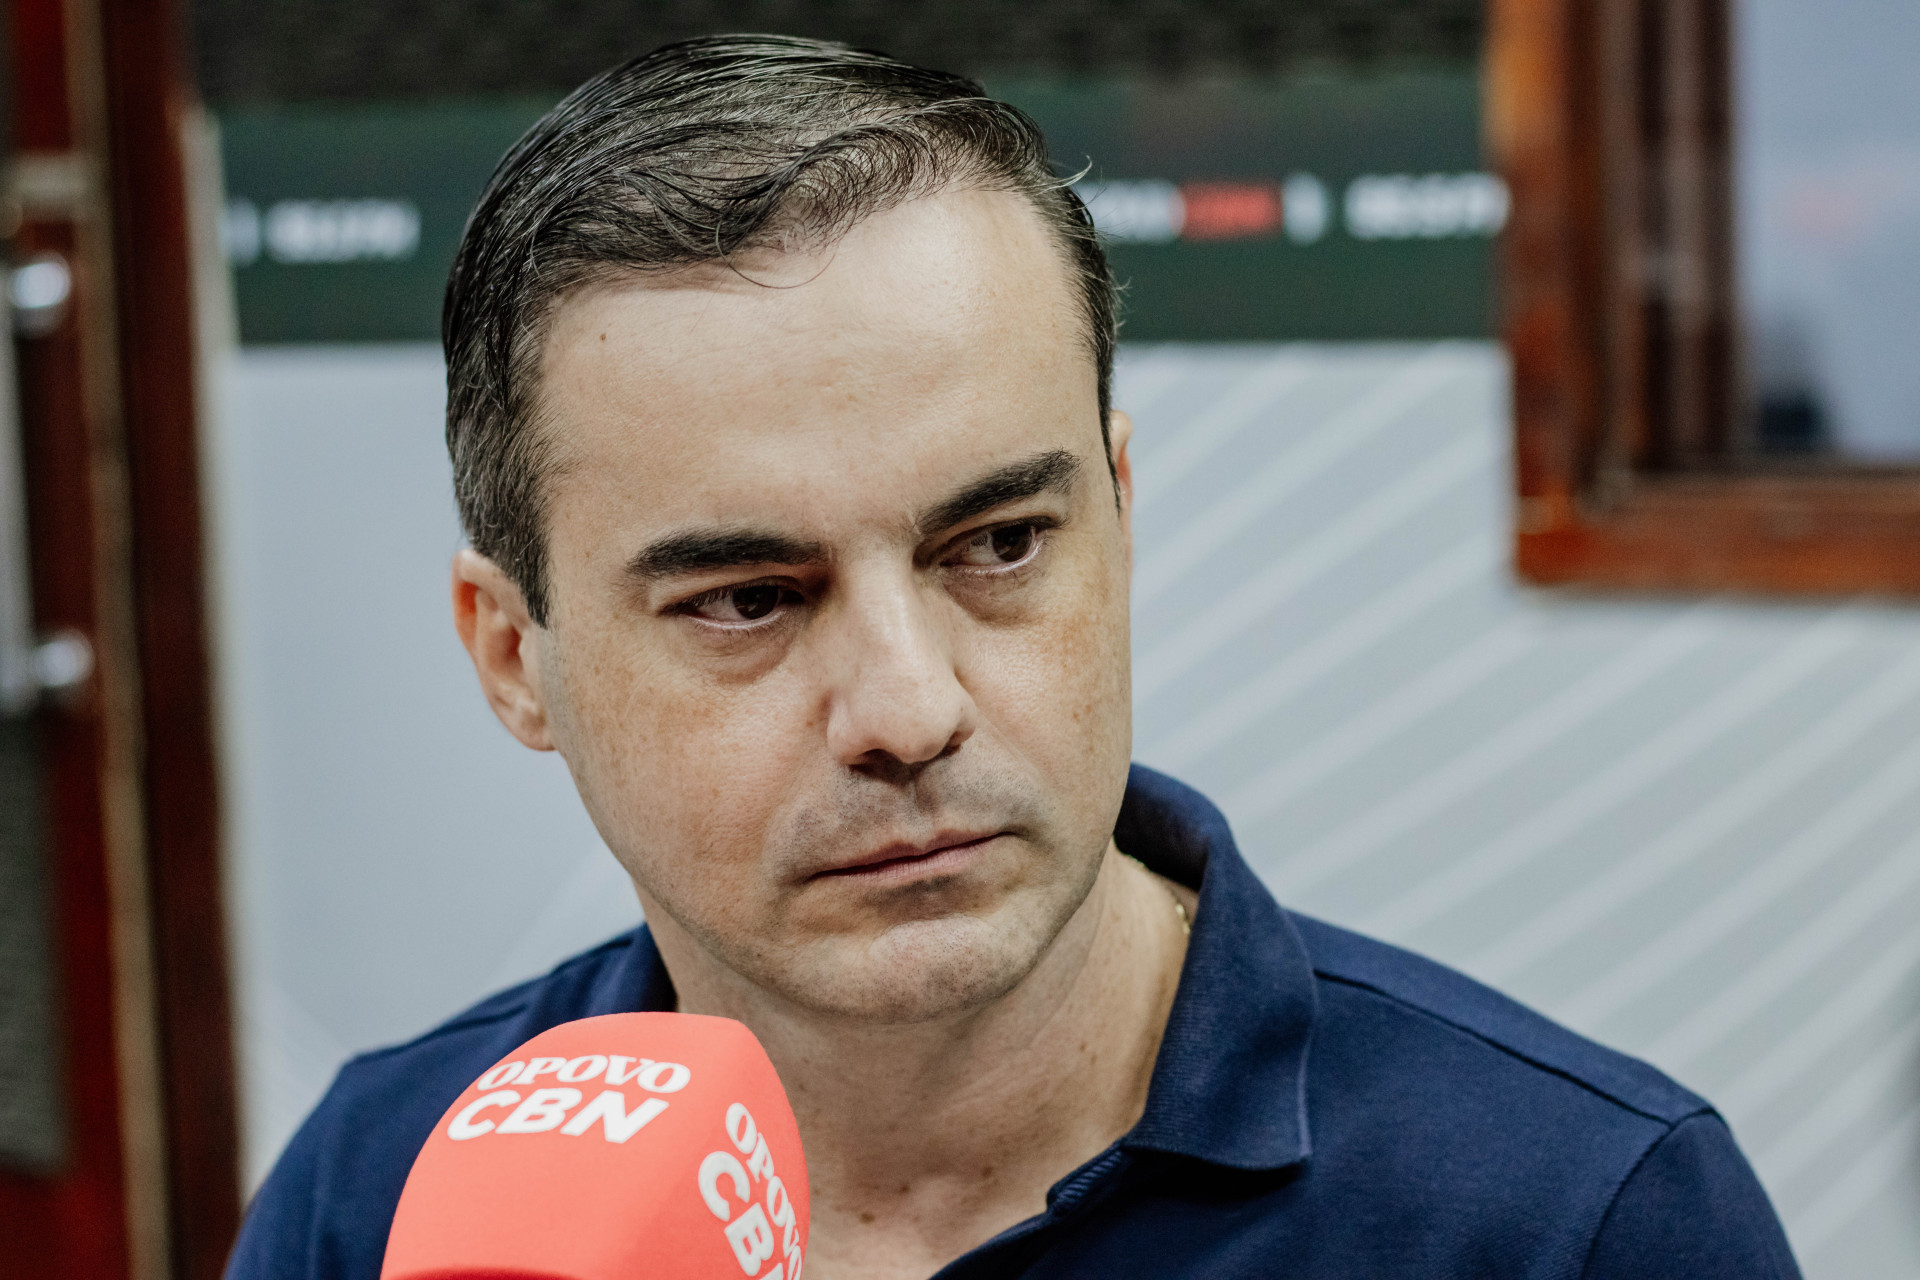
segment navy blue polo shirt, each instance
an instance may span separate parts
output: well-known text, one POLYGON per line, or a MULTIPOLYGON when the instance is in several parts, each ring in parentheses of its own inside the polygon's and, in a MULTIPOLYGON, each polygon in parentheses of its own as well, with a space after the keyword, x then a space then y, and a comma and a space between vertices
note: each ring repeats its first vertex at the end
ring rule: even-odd
MULTIPOLYGON (((940 1271, 940 1277, 1301 1277, 1482 1277, 1755 1280, 1799 1275, 1773 1210, 1725 1125, 1707 1103, 1646 1065, 1588 1042, 1456 973, 1403 951, 1281 909, 1238 854, 1223 815, 1191 788, 1136 765, 1115 835, 1121 849, 1200 893, 1190 946, 1141 1120, 1128 1135, 1052 1186, 1043 1213, 1000 1234, 940 1271)), ((256 1196, 227 1273, 230 1280, 376 1280, 394 1207, 414 1157, 446 1107, 486 1068, 533 1035, 567 1020, 613 1012, 673 1009, 674 988, 644 926, 487 1001, 413 1042, 351 1060, 256 1196)))

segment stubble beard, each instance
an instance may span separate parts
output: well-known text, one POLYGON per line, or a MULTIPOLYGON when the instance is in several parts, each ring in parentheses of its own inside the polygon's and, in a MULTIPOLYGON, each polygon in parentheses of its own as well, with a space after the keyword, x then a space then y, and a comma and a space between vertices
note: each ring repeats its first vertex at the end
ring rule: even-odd
POLYGON ((962 772, 957 759, 932 763, 904 786, 846 773, 824 799, 797 807, 774 825, 761 861, 773 894, 750 918, 727 928, 668 896, 652 895, 713 961, 739 980, 811 1019, 871 1027, 921 1024, 964 1016, 1003 999, 1034 971, 1090 894, 1100 868, 1106 837, 1080 839, 1037 783, 1013 770, 974 766, 962 772), (880 895, 878 903, 817 919, 813 903, 827 887, 809 881, 815 871, 887 840, 952 827, 1009 831, 1011 851, 996 855, 990 871, 976 868, 948 883, 939 879, 880 895))

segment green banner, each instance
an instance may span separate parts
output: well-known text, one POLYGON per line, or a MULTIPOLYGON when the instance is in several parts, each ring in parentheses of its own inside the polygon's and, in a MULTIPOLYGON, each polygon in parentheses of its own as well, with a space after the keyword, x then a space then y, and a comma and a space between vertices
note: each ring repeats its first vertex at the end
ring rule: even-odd
MULTIPOLYGON (((1468 69, 1193 83, 1005 81, 990 89, 1029 111, 1046 130, 1057 164, 1078 178, 1125 288, 1123 336, 1131 340, 1243 340, 1473 337, 1492 332, 1492 242, 1507 216, 1506 189, 1481 168, 1477 77, 1468 69)), ((222 236, 234 274, 242 340, 251 343, 435 340, 445 275, 468 212, 499 157, 549 104, 541 100, 232 109, 220 117, 228 198, 222 236)))

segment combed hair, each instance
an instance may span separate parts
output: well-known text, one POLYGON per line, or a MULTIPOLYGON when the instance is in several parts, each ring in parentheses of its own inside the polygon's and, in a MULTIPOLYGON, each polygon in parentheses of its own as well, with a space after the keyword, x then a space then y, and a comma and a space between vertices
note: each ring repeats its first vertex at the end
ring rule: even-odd
POLYGON ((450 275, 441 325, 448 372, 447 438, 463 527, 473 548, 493 560, 520 586, 533 620, 546 626, 549 612, 543 494, 550 458, 537 420, 541 349, 557 303, 580 287, 623 275, 671 271, 764 247, 815 248, 829 245, 860 220, 921 195, 954 188, 1000 190, 1025 196, 1058 241, 1079 287, 1089 348, 1096 367, 1103 444, 1107 427, 1116 321, 1114 284, 1086 208, 1049 164, 1041 131, 1022 111, 987 97, 977 82, 831 42, 751 34, 673 43, 613 68, 585 84, 547 113, 502 159, 468 222, 450 275))

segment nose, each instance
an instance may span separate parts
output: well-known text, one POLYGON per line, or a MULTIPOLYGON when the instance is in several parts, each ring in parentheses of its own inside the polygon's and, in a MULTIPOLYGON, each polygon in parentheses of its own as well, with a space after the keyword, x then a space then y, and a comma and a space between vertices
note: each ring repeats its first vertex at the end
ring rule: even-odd
POLYGON ((892 780, 909 781, 927 764, 957 750, 974 733, 978 713, 955 665, 952 629, 941 616, 938 602, 927 597, 910 572, 894 572, 847 580, 838 613, 824 638, 832 650, 829 667, 832 674, 827 721, 828 749, 845 766, 892 780))

